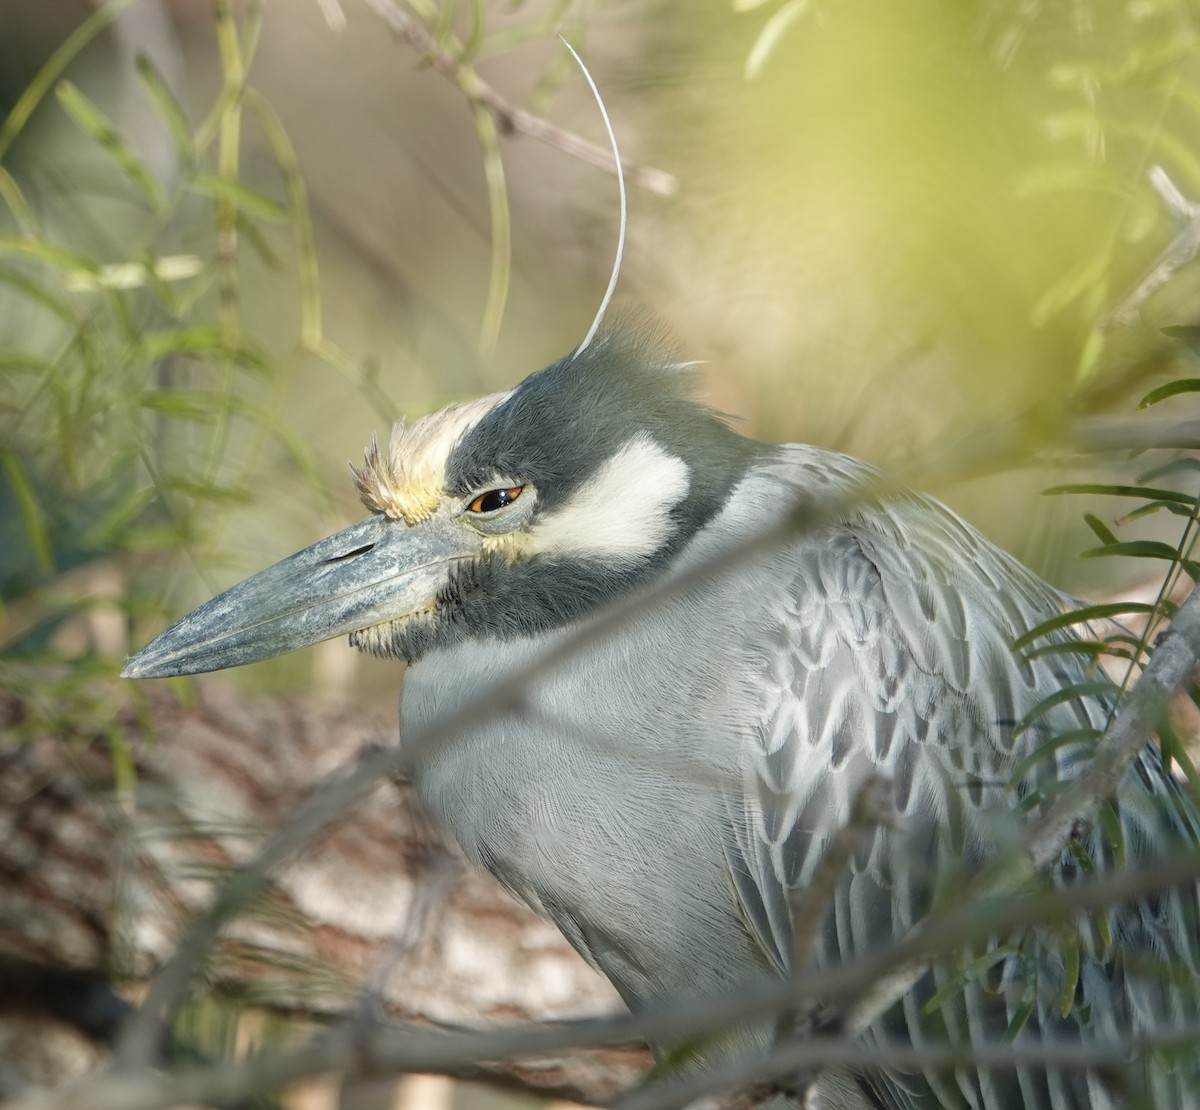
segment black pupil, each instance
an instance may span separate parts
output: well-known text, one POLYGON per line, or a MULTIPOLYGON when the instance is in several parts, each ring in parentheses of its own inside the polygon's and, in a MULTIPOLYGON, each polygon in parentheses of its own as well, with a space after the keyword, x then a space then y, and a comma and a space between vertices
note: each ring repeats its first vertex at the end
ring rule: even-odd
POLYGON ((478 511, 486 513, 495 511, 508 505, 516 499, 514 492, 508 489, 500 489, 488 492, 481 497, 478 511))

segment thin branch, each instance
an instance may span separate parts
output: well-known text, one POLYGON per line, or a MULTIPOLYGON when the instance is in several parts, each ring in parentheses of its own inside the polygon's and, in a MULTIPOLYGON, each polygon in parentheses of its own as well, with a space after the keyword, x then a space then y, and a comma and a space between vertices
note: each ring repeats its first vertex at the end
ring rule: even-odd
POLYGON ((849 820, 837 832, 828 845, 810 882, 805 885, 790 888, 786 894, 792 927, 792 940, 790 966, 794 974, 808 964, 828 908, 832 905, 837 887, 847 871, 854 856, 881 826, 896 828, 898 823, 893 801, 893 787, 891 781, 877 775, 871 775, 866 779, 855 800, 849 820))
MULTIPOLYGON (((302 1045, 257 1058, 181 1068, 171 1073, 121 1067, 101 1076, 91 1075, 62 1090, 32 1095, 9 1103, 5 1110, 157 1110, 181 1104, 222 1104, 323 1072, 338 1071, 350 1078, 414 1071, 461 1076, 479 1061, 542 1057, 584 1047, 613 1047, 638 1042, 676 1043, 775 1015, 800 1000, 853 997, 895 966, 903 967, 932 953, 940 955, 989 937, 1098 911, 1200 878, 1200 853, 1190 853, 1133 871, 1086 880, 1066 889, 972 903, 960 911, 939 917, 921 936, 912 935, 883 952, 853 959, 839 966, 761 985, 736 995, 669 1003, 644 1014, 481 1031, 456 1032, 374 1022, 362 1025, 345 1024, 302 1045)), ((1155 1033, 1155 1044, 1186 1040, 1200 1035, 1187 1027, 1155 1033)), ((808 1058, 788 1057, 788 1067, 797 1071, 808 1058)), ((788 1045, 786 1051, 806 1052, 812 1042, 788 1045)), ((846 1052, 866 1051, 837 1040, 846 1052)), ((1108 1042, 1108 1060, 1114 1059, 1114 1042, 1108 1042)), ((744 1067, 761 1069, 762 1060, 744 1067)), ((663 1084, 664 1097, 675 1085, 663 1084)), ((833 1062, 827 1054, 815 1062, 833 1062)), ((699 1077, 679 1082, 700 1083, 699 1077)))
POLYGON ((1200 253, 1200 205, 1186 199, 1161 166, 1154 166, 1149 173, 1150 181, 1171 217, 1180 225, 1179 229, 1135 288, 1112 310, 1104 324, 1106 328, 1127 325, 1135 320, 1144 304, 1181 269, 1191 263, 1200 253))
POLYGON ((867 1073, 889 1070, 952 1070, 961 1068, 1009 1070, 1030 1068, 1091 1071, 1116 1075, 1133 1065, 1147 1051, 1164 1051, 1200 1040, 1200 1024, 1166 1034, 1092 1043, 1043 1041, 973 1042, 969 1047, 941 1046, 915 1046, 893 1042, 867 1047, 834 1037, 817 1037, 806 1042, 781 1045, 763 1059, 745 1061, 713 1071, 698 1073, 670 1084, 641 1089, 613 1103, 611 1110, 677 1110, 705 1097, 787 1079, 791 1074, 840 1067, 867 1073))
MULTIPOLYGON (((471 81, 468 95, 491 114, 501 135, 517 133, 525 134, 588 164, 614 174, 617 169, 611 151, 513 104, 486 81, 475 75, 471 81)), ((436 70, 461 87, 464 65, 442 49, 420 21, 405 11, 393 0, 363 0, 387 25, 393 32, 407 43, 436 70)), ((621 164, 627 179, 649 192, 664 197, 674 196, 678 189, 677 179, 668 172, 622 159, 621 164)))

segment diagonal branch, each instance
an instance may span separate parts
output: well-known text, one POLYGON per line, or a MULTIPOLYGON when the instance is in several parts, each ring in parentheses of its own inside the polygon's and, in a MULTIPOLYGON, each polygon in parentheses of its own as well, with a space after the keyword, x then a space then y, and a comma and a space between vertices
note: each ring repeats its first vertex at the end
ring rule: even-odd
POLYGON ((1106 327, 1129 325, 1136 319, 1143 305, 1181 269, 1192 262, 1200 252, 1200 205, 1186 199, 1161 166, 1154 166, 1150 172, 1150 183, 1158 193, 1166 209, 1179 225, 1179 229, 1138 284, 1111 312, 1105 322, 1106 327))
MULTIPOLYGON (((547 144, 579 160, 608 172, 615 172, 614 158, 608 147, 595 144, 528 111, 513 104, 491 85, 478 76, 473 68, 457 60, 440 47, 420 21, 405 11, 393 0, 363 0, 395 34, 407 43, 436 70, 458 85, 473 102, 480 104, 490 113, 500 134, 524 134, 547 144)), ((679 187, 676 178, 668 172, 622 159, 622 168, 627 179, 649 192, 664 197, 673 196, 679 187)))

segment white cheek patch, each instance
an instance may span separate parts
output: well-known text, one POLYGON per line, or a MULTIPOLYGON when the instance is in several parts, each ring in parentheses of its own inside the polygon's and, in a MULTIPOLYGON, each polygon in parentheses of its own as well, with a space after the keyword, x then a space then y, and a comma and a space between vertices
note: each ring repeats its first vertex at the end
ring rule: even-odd
POLYGON ((690 487, 690 470, 681 459, 666 452, 645 434, 632 438, 563 505, 531 531, 529 549, 541 553, 609 557, 635 557, 650 555, 665 542, 673 528, 668 512, 686 497, 690 487))

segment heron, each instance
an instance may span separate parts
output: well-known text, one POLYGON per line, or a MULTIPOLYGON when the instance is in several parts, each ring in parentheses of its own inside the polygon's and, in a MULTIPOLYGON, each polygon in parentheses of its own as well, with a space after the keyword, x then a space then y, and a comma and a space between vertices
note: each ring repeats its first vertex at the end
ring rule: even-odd
MULTIPOLYGON (((387 442, 372 441, 352 478, 370 515, 206 602, 131 657, 122 673, 140 679, 230 668, 346 634, 357 649, 408 664, 400 707, 401 744, 477 700, 494 698, 500 709, 421 755, 412 773, 420 802, 477 865, 550 920, 636 1011, 679 999, 721 999, 795 972, 793 942, 800 924, 812 934, 810 965, 831 968, 899 942, 1018 833, 1021 817, 1081 774, 1112 707, 1103 694, 1055 699, 1063 687, 1093 679, 1088 659, 1070 651, 1024 656, 1012 642, 1073 603, 934 498, 884 487, 870 465, 818 446, 756 442, 695 399, 695 370, 642 328, 617 326, 509 389, 396 426, 387 442), (796 909, 866 785, 890 783, 889 819, 870 828, 811 921, 796 922, 796 909), (807 526, 779 530, 806 513, 807 526)), ((1200 941, 1194 883, 1091 914, 1065 943, 1061 923, 1000 938, 973 971, 941 959, 858 1034, 865 1045, 954 1046, 965 1054, 954 1068, 914 1063, 821 1069, 807 1097, 832 1110, 932 1107, 1118 1107, 1137 1094, 1162 1107, 1197 1104, 1200 1063, 1152 1055, 1134 1070, 1061 1065, 971 1066, 971 1046, 1005 1042, 1102 1046, 1176 1028, 1197 1013, 1200 941)), ((1045 882, 1066 888, 1086 874, 1136 867, 1200 843, 1196 804, 1150 741, 1096 821, 1081 823, 1045 882)), ((770 1051, 780 1025, 755 1019, 689 1045, 689 1067, 711 1067, 770 1051)), ((1049 638, 1068 647, 1076 632, 1062 627, 1049 638)))

